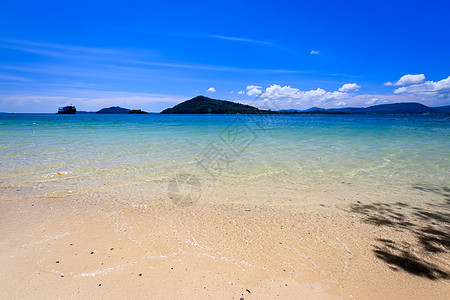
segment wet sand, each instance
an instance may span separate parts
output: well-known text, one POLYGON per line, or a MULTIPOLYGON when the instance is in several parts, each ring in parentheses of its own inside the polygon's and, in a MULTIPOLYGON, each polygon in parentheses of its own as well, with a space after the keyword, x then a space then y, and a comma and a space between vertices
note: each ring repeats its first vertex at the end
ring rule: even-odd
POLYGON ((0 298, 130 298, 143 297, 165 299, 193 298, 248 299, 446 299, 450 293, 449 216, 446 212, 450 195, 439 189, 441 202, 435 202, 435 209, 403 202, 363 201, 355 199, 346 200, 348 205, 339 209, 324 198, 331 195, 316 195, 315 205, 276 204, 268 202, 204 201, 183 205, 163 196, 151 201, 135 201, 132 206, 126 198, 130 191, 119 189, 110 194, 121 200, 111 201, 81 194, 67 195, 2 196, 0 200, 0 264, 0 298))

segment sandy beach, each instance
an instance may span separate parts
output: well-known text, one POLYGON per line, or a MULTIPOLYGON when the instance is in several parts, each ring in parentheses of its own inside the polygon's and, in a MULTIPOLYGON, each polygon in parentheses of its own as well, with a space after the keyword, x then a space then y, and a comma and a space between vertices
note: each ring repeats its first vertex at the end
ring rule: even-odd
POLYGON ((141 297, 163 299, 195 298, 200 299, 417 299, 446 299, 450 292, 448 234, 449 216, 441 210, 450 204, 447 190, 421 191, 429 198, 431 194, 441 197, 433 212, 400 201, 396 203, 349 201, 348 209, 336 209, 341 204, 329 205, 327 193, 316 195, 315 205, 300 206, 287 202, 245 203, 200 200, 190 205, 181 205, 169 197, 158 197, 150 201, 126 201, 132 191, 123 188, 100 192, 98 197, 81 193, 25 196, 2 196, 0 204, 0 240, 1 254, 0 289, 2 298, 134 298, 141 297), (113 194, 118 201, 110 201, 113 194))

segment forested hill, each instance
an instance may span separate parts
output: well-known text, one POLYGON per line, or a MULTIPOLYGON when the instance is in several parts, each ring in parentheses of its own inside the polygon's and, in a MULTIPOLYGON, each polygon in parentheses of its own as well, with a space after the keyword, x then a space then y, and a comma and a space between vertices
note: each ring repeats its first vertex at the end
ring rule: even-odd
POLYGON ((198 96, 194 98, 183 102, 171 108, 166 109, 160 113, 165 114, 253 114, 268 113, 268 111, 262 110, 252 106, 242 104, 229 101, 212 99, 204 96, 198 96))

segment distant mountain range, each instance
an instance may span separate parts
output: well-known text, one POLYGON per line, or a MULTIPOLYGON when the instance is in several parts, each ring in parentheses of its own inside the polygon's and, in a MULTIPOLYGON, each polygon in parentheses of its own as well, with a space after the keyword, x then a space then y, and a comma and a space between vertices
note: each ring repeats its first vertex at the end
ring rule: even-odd
POLYGON ((160 112, 163 114, 450 114, 450 105, 438 107, 431 107, 418 103, 411 102, 388 104, 376 105, 364 108, 354 107, 338 108, 326 109, 317 107, 313 107, 305 110, 285 109, 277 111, 261 110, 255 107, 234 102, 222 100, 213 99, 203 96, 198 96, 160 112))
POLYGON ((323 108, 317 107, 312 107, 310 108, 305 110, 291 109, 283 109, 278 111, 281 112, 285 112, 290 113, 303 112, 320 111, 324 111, 328 110, 323 108))
POLYGON ((348 112, 354 114, 450 114, 450 105, 446 106, 436 107, 429 107, 425 105, 419 103, 409 102, 401 103, 385 104, 372 106, 365 108, 348 108, 332 109, 338 111, 348 112))
POLYGON ((290 113, 295 112, 323 111, 331 111, 344 112, 354 114, 450 114, 450 106, 433 107, 429 107, 425 105, 419 103, 411 102, 406 102, 402 103, 399 103, 376 105, 365 108, 353 107, 337 108, 327 109, 315 107, 305 110, 297 110, 293 109, 285 110, 280 110, 280 112, 286 112, 290 113))

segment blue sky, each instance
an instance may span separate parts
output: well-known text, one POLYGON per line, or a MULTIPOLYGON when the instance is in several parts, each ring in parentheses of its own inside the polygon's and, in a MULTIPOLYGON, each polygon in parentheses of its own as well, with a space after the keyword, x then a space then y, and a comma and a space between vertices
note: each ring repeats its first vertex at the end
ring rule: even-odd
POLYGON ((415 101, 432 106, 450 105, 450 24, 448 20, 450 5, 447 1, 231 1, 224 2, 200 1, 130 1, 122 2, 100 1, 37 1, 0 0, 0 112, 55 112, 58 106, 72 103, 80 110, 97 110, 103 107, 116 105, 156 112, 197 95, 202 95, 272 108, 292 108, 362 106, 394 102, 415 101))

